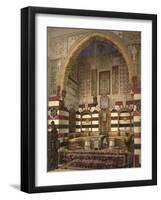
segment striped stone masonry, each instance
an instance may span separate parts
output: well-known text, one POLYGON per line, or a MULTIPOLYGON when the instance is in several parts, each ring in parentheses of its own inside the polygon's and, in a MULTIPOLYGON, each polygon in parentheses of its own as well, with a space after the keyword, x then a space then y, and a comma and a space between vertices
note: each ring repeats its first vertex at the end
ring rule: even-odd
POLYGON ((115 109, 111 110, 111 132, 118 132, 118 133, 122 132, 126 132, 126 131, 128 132, 133 130, 133 118, 131 110, 126 106, 127 107, 123 107, 123 102, 116 102, 115 105, 115 109))
POLYGON ((114 108, 111 112, 111 132, 119 132, 119 112, 115 109, 114 108))
POLYGON ((140 101, 141 97, 140 93, 135 93, 134 96, 134 106, 133 119, 134 135, 134 156, 135 162, 134 160, 135 166, 136 167, 140 167, 141 163, 141 118, 140 105, 140 101))
POLYGON ((68 139, 69 127, 69 113, 67 109, 63 108, 62 109, 61 103, 58 99, 57 97, 51 97, 49 98, 48 107, 48 131, 51 131, 51 122, 54 121, 55 123, 56 128, 58 132, 59 147, 60 149, 64 147, 66 144, 68 139))
MULTIPOLYGON (((111 132, 113 135, 122 133, 129 132, 133 133, 134 141, 134 167, 141 167, 141 111, 140 107, 141 103, 140 104, 141 95, 139 90, 135 90, 133 94, 133 100, 126 101, 124 106, 122 101, 115 102, 115 106, 113 110, 111 110, 111 132)), ((59 147, 59 151, 63 150, 67 144, 68 140, 69 128, 69 111, 61 105, 61 102, 58 97, 50 97, 48 104, 48 131, 51 131, 51 122, 54 121, 58 132, 59 147)), ((91 132, 99 132, 99 110, 97 110, 95 106, 88 107, 87 111, 84 107, 80 106, 79 111, 76 112, 76 133, 91 132)))
POLYGON ((99 112, 96 110, 95 109, 92 113, 92 132, 98 132, 99 130, 99 112))
POLYGON ((115 107, 112 111, 111 109, 111 132, 116 132, 118 135, 119 131, 119 112, 120 110, 123 106, 123 102, 122 101, 119 101, 115 102, 115 107))
POLYGON ((76 113, 76 133, 80 133, 81 131, 81 114, 78 110, 76 113))
POLYGON ((77 111, 76 114, 76 131, 77 133, 82 132, 90 131, 91 132, 98 132, 99 130, 99 114, 97 110, 92 111, 94 112, 90 111, 85 111, 81 112, 77 111))
POLYGON ((121 131, 125 132, 128 131, 126 132, 131 132, 132 130, 132 119, 131 112, 127 111, 126 109, 125 111, 121 111, 119 114, 119 132, 123 132, 121 131))
POLYGON ((92 130, 92 116, 90 112, 88 113, 82 113, 81 118, 81 132, 86 132, 87 131, 91 132, 92 130))

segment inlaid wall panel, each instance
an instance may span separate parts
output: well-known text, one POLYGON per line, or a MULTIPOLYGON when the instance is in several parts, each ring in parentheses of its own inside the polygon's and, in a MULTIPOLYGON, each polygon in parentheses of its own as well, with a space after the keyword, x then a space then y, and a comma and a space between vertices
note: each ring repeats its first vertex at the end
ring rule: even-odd
POLYGON ((110 93, 110 85, 111 87, 110 83, 111 85, 110 80, 110 71, 101 71, 103 72, 99 72, 99 94, 102 95, 109 95, 110 93))
POLYGON ((58 70, 59 60, 52 60, 48 61, 48 95, 56 95, 57 82, 57 78, 58 70))
POLYGON ((113 66, 112 69, 112 94, 118 94, 119 92, 119 67, 117 66, 113 66))
POLYGON ((97 69, 93 69, 92 71, 91 69, 91 95, 95 97, 97 96, 97 69))

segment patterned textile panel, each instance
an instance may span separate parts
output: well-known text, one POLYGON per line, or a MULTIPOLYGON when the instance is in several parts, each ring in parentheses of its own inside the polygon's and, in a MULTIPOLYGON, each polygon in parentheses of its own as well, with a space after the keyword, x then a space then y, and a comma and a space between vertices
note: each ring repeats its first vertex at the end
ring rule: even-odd
POLYGON ((117 154, 113 153, 109 153, 101 151, 100 152, 88 151, 83 151, 81 152, 80 150, 76 152, 68 152, 65 158, 65 162, 68 163, 66 167, 69 168, 69 167, 90 168, 92 169, 114 168, 129 167, 130 165, 130 161, 129 157, 130 155, 126 153, 117 154))
POLYGON ((78 168, 76 167, 80 168, 93 169, 100 169, 121 168, 125 167, 124 164, 124 159, 122 156, 121 158, 117 156, 116 156, 115 160, 114 158, 110 158, 107 160, 97 160, 93 159, 95 160, 79 159, 75 159, 71 161, 70 161, 67 168, 78 168))

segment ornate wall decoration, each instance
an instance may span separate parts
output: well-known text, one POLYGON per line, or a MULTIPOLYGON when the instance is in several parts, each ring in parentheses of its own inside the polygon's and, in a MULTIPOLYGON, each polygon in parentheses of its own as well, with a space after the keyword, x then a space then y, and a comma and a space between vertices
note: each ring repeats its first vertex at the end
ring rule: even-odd
POLYGON ((90 65, 87 63, 79 67, 79 79, 81 80, 79 86, 80 101, 82 101, 82 102, 86 103, 90 103, 87 98, 89 95, 90 93, 91 95, 91 85, 90 70, 90 65), (88 101, 86 102, 83 101, 88 101))
POLYGON ((112 69, 112 94, 118 94, 119 92, 119 67, 117 66, 113 66, 112 69))
POLYGON ((75 132, 76 128, 76 117, 75 110, 74 109, 70 109, 69 114, 69 132, 71 133, 75 132))
POLYGON ((102 109, 99 113, 99 127, 101 134, 105 134, 105 136, 108 132, 110 128, 110 113, 108 109, 102 109))
POLYGON ((65 104, 65 106, 69 109, 73 107, 74 104, 75 108, 78 107, 79 95, 78 83, 76 81, 69 77, 69 78, 66 89, 65 104))
POLYGON ((132 51, 132 57, 135 64, 136 60, 137 50, 135 46, 132 46, 131 53, 132 51))
POLYGON ((93 69, 91 72, 91 95, 93 96, 97 96, 97 69, 93 69))
MULTIPOLYGON (((68 143, 65 143, 68 136, 77 137, 95 136, 97 134, 102 137, 103 135, 110 136, 110 130, 114 136, 115 134, 119 135, 119 125, 120 123, 121 130, 128 130, 131 126, 129 119, 131 120, 131 116, 126 116, 128 113, 122 113, 119 119, 119 112, 127 100, 131 100, 132 96, 129 89, 131 89, 130 83, 135 71, 136 63, 140 70, 140 65, 138 60, 140 48, 136 42, 136 38, 130 37, 130 33, 119 31, 107 32, 91 32, 88 30, 83 35, 79 30, 76 32, 63 34, 55 38, 51 38, 52 48, 51 56, 48 55, 50 63, 49 68, 49 75, 48 80, 53 80, 49 82, 49 94, 53 95, 57 91, 53 86, 60 87, 60 92, 61 98, 54 102, 59 104, 58 111, 53 110, 49 110, 49 120, 57 120, 59 130, 63 147, 68 148, 68 143), (125 42, 127 34, 128 40, 125 42), (89 134, 84 134, 85 131, 89 134), (113 107, 117 108, 112 110, 113 107)), ((135 111, 136 118, 140 111, 139 104, 135 104, 135 111)), ((134 124, 138 127, 138 123, 134 124)))
POLYGON ((120 94, 128 94, 130 91, 129 73, 128 70, 127 65, 123 59, 121 59, 120 68, 120 80, 119 78, 120 84, 120 94))
POLYGON ((77 40, 81 37, 82 37, 83 34, 77 33, 72 35, 71 34, 68 38, 68 42, 67 40, 68 44, 68 51, 76 41, 77 40))
POLYGON ((77 84, 78 84, 78 66, 77 65, 73 65, 73 66, 70 72, 69 77, 69 78, 77 84))
POLYGON ((57 113, 58 109, 54 107, 51 107, 48 111, 48 115, 51 119, 55 119, 55 118, 58 114, 57 113))
POLYGON ((110 71, 103 71, 99 73, 99 94, 102 95, 109 95, 110 93, 110 71))
POLYGON ((75 43, 73 44, 70 52, 69 53, 68 51, 69 55, 65 60, 65 65, 63 66, 64 70, 62 70, 62 77, 65 77, 60 80, 61 89, 62 88, 66 86, 66 80, 65 76, 66 76, 64 72, 65 72, 65 69, 68 69, 73 61, 73 60, 69 59, 73 56, 71 55, 76 55, 80 53, 82 49, 83 50, 86 47, 88 42, 91 41, 92 38, 95 38, 101 40, 109 40, 113 42, 111 43, 114 43, 116 47, 119 46, 119 50, 126 61, 128 67, 129 73, 129 79, 131 82, 131 78, 133 73, 133 61, 131 57, 131 52, 127 50, 129 49, 127 47, 119 37, 115 34, 111 32, 109 32, 105 34, 98 32, 95 33, 91 32, 92 33, 88 32, 90 33, 85 34, 81 39, 80 41, 79 39, 77 44, 75 43))
POLYGON ((55 40, 54 41, 52 44, 53 50, 52 57, 55 59, 61 58, 67 55, 67 41, 66 43, 65 38, 61 37, 63 38, 58 38, 55 40))
POLYGON ((57 93, 57 82, 58 66, 59 60, 50 60, 48 63, 48 95, 56 95, 57 93))
POLYGON ((123 37, 123 32, 121 31, 112 31, 112 32, 121 38, 123 37))
POLYGON ((100 97, 100 105, 101 109, 105 109, 109 108, 109 100, 108 96, 103 95, 103 96, 100 97))

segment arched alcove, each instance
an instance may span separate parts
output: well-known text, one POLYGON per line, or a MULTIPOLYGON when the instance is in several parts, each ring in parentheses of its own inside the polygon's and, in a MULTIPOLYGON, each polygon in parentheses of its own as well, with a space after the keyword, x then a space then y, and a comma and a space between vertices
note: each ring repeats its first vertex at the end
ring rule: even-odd
POLYGON ((65 89, 65 87, 67 84, 68 77, 71 69, 71 67, 76 60, 82 50, 89 46, 92 41, 94 40, 111 42, 115 47, 120 52, 124 59, 126 63, 128 68, 129 80, 130 84, 132 84, 132 77, 134 76, 133 63, 130 52, 129 52, 127 47, 119 37, 115 34, 111 32, 105 32, 107 33, 99 32, 91 32, 86 34, 77 40, 75 42, 72 47, 68 53, 68 55, 62 63, 61 69, 58 80, 58 84, 62 93, 65 89))
MULTIPOLYGON (((115 32, 109 31, 89 31, 80 35, 77 32, 75 41, 71 44, 69 40, 70 35, 64 35, 63 47, 67 48, 64 54, 62 53, 58 60, 60 64, 58 68, 59 72, 56 76, 57 95, 52 97, 49 106, 51 110, 55 107, 57 116, 52 112, 59 134, 59 140, 60 144, 59 149, 59 158, 60 169, 64 170, 77 169, 100 169, 117 168, 121 166, 116 163, 123 163, 122 167, 129 167, 140 166, 140 149, 141 145, 140 134, 141 117, 140 109, 134 109, 136 104, 140 104, 140 94, 132 88, 137 89, 136 79, 134 79, 137 74, 136 70, 134 70, 135 60, 131 55, 131 51, 124 39, 127 35, 127 41, 129 45, 134 45, 134 40, 131 41, 129 35, 132 33, 124 34, 122 39, 115 32), (100 160, 105 157, 103 155, 107 155, 107 160, 100 164, 100 160), (127 160, 124 156, 131 156, 127 163, 121 162, 127 160), (111 160, 108 156, 112 157, 113 162, 111 165, 111 160), (124 112, 124 109, 129 109, 129 112, 124 112), (124 155, 119 152, 124 152, 124 155)), ((50 120, 48 120, 51 128, 50 120)))

